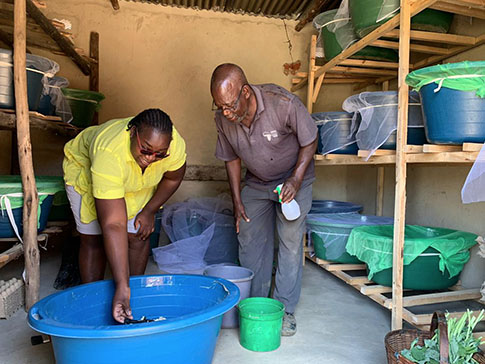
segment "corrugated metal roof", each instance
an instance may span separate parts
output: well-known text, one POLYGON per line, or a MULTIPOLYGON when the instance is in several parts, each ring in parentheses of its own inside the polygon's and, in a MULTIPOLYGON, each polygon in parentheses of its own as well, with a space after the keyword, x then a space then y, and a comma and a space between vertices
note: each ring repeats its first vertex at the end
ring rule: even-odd
POLYGON ((130 0, 137 2, 143 2, 177 7, 201 9, 241 14, 258 15, 272 17, 291 19, 297 19, 305 9, 311 2, 311 0, 226 0, 130 0))

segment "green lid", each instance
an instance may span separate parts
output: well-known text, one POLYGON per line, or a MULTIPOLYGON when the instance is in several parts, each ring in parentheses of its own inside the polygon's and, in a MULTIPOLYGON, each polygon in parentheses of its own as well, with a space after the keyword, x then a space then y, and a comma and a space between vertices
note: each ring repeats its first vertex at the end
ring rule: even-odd
POLYGON ((443 86, 451 89, 463 91, 475 91, 478 97, 485 98, 485 61, 477 61, 473 62, 467 61, 462 62, 437 65, 416 70, 407 75, 406 79, 406 83, 417 90, 426 85, 433 83, 437 84, 436 93, 443 86))

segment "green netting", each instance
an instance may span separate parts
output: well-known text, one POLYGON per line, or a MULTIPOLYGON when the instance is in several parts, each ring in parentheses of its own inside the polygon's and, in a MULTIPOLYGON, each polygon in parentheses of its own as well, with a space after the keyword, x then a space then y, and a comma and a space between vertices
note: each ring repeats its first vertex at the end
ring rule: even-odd
MULTIPOLYGON (((4 196, 8 197, 12 209, 24 206, 23 205, 23 196, 21 178, 19 175, 2 175, 0 178, 0 198, 4 196)), ((63 177, 51 176, 36 176, 36 184, 39 197, 39 206, 48 195, 53 195, 64 190, 65 189, 64 184, 63 177)), ((6 208, 4 204, 0 204, 0 211, 6 208)))
MULTIPOLYGON (((405 230, 404 259, 404 265, 410 264, 427 249, 431 247, 437 250, 440 254, 439 268, 442 273, 447 269, 451 278, 458 275, 470 256, 469 250, 476 242, 477 234, 442 228, 434 228, 410 225, 406 225, 405 230)), ((368 265, 369 271, 369 280, 376 273, 392 267, 393 259, 393 225, 382 225, 378 226, 365 226, 354 228, 349 237, 346 248, 348 253, 357 257, 368 265)))
POLYGON ((406 83, 418 90, 422 87, 431 83, 435 83, 438 85, 436 93, 443 86, 451 89, 463 91, 475 91, 478 97, 485 98, 485 61, 477 61, 473 62, 465 61, 464 62, 445 64, 428 67, 416 70, 407 75, 406 79, 406 83))

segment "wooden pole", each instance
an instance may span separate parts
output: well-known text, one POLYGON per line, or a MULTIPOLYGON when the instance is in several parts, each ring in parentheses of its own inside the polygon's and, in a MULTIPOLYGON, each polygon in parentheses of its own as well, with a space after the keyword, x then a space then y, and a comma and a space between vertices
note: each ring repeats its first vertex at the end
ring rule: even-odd
POLYGON ((316 45, 317 39, 316 35, 312 35, 311 40, 310 48, 309 65, 308 79, 307 102, 307 108, 309 113, 312 113, 313 103, 313 96, 315 76, 315 67, 316 49, 316 45))
POLYGON ((385 176, 385 171, 383 166, 379 166, 378 168, 377 166, 377 183, 376 204, 376 215, 378 216, 382 216, 383 214, 384 188, 385 176))
POLYGON ((406 197, 406 154, 407 134, 408 112, 408 97, 409 88, 405 82, 405 78, 409 72, 410 32, 410 23, 411 15, 410 0, 401 0, 400 20, 399 57, 398 92, 398 120, 397 137, 396 160, 396 185, 394 219, 393 260, 392 315, 392 330, 402 329, 403 301, 403 261, 406 197))
MULTIPOLYGON (((89 77, 89 90, 94 91, 99 91, 99 33, 95 32, 90 32, 90 46, 89 50, 91 62, 90 63, 90 69, 91 69, 89 77)), ((93 124, 98 124, 98 112, 96 112, 93 118, 93 124)))
POLYGON ((37 224, 38 196, 35 181, 32 156, 32 149, 30 135, 29 114, 27 96, 26 57, 26 0, 14 0, 14 76, 18 149, 21 176, 22 180, 24 201, 23 206, 23 236, 25 263, 26 309, 28 310, 39 298, 40 274, 40 262, 39 251, 37 241, 37 224))

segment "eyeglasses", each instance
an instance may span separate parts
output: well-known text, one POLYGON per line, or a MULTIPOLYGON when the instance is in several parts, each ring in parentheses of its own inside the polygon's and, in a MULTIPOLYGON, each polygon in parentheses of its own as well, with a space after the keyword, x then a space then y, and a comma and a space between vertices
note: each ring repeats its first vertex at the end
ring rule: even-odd
POLYGON ((139 137, 138 132, 138 130, 136 130, 136 135, 138 147, 140 151, 141 154, 146 155, 153 156, 153 155, 158 159, 163 159, 169 157, 170 154, 167 151, 166 153, 154 152, 150 150, 148 150, 142 147, 139 137))
POLYGON ((243 84, 241 88, 237 98, 235 102, 234 102, 232 106, 228 106, 224 105, 219 107, 216 106, 214 100, 212 102, 212 111, 222 110, 226 110, 227 109, 233 112, 238 108, 238 106, 242 92, 245 86, 249 84, 243 84))

